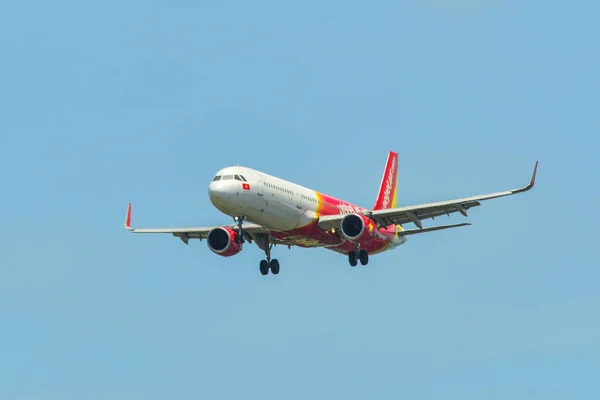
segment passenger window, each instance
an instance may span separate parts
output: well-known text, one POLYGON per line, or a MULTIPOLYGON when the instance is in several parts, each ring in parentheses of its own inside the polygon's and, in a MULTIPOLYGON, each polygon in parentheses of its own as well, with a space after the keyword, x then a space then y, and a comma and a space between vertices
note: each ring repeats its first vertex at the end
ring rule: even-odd
POLYGON ((213 180, 214 181, 219 181, 221 178, 221 176, 215 176, 213 180))
POLYGON ((234 175, 234 179, 240 181, 241 181, 241 179, 239 175, 234 175))
POLYGON ((233 179, 233 175, 223 175, 222 179, 225 180, 231 180, 233 179))

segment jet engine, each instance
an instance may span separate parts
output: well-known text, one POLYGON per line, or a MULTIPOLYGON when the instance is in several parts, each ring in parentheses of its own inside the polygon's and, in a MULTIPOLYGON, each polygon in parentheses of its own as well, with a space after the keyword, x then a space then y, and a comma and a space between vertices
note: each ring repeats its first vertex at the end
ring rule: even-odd
POLYGON ((220 256, 227 257, 238 254, 242 249, 242 243, 236 243, 235 239, 238 233, 230 228, 224 227, 217 227, 210 231, 207 236, 207 241, 209 249, 220 256))
POLYGON ((377 228, 376 224, 369 218, 360 214, 348 214, 341 220, 341 231, 344 237, 352 241, 360 243, 371 240, 375 236, 377 228))

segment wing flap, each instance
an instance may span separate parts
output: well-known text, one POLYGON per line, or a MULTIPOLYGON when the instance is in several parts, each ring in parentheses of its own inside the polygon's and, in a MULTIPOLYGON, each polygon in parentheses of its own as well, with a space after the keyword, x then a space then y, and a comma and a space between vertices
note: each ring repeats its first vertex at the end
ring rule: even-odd
POLYGON ((398 224, 404 224, 412 222, 419 226, 421 220, 428 219, 433 219, 441 216, 448 215, 458 212, 466 216, 466 211, 473 207, 482 205, 479 201, 468 201, 470 202, 456 203, 448 202, 445 204, 434 203, 430 205, 417 206, 383 210, 388 212, 373 211, 370 215, 375 221, 379 222, 383 225, 398 224))
POLYGON ((466 226, 470 226, 472 224, 468 223, 463 223, 459 224, 445 225, 419 229, 399 231, 397 236, 404 236, 423 233, 454 228, 466 226))

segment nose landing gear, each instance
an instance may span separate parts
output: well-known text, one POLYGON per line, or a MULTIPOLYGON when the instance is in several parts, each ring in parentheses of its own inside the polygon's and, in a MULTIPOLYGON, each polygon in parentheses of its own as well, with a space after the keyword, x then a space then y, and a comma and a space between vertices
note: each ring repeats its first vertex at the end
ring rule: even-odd
POLYGON ((237 223, 238 229, 238 233, 235 238, 235 242, 238 244, 242 244, 246 242, 245 241, 243 234, 243 230, 242 225, 245 219, 245 216, 241 216, 237 217, 237 216, 233 218, 236 223, 237 223))

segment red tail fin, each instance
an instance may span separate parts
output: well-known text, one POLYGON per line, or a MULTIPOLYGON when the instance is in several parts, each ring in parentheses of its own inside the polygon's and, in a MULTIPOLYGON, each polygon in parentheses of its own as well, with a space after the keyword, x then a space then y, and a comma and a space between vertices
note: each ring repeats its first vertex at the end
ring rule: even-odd
POLYGON ((397 181, 398 159, 398 154, 394 152, 390 151, 388 156, 386 165, 382 179, 376 203, 375 204, 374 210, 390 208, 396 208, 397 192, 397 181))

